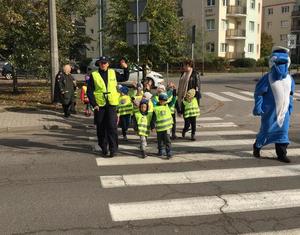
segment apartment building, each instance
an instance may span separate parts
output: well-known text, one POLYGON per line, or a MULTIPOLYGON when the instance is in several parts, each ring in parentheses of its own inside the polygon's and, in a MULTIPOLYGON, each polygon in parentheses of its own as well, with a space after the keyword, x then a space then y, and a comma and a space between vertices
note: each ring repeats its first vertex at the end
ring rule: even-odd
POLYGON ((262 24, 261 20, 262 8, 262 0, 182 0, 183 15, 183 19, 196 25, 196 27, 201 29, 203 25, 205 32, 205 49, 207 53, 211 53, 219 57, 225 57, 229 59, 246 58, 252 58, 256 60, 260 58, 261 30, 262 24))
POLYGON ((294 0, 263 0, 263 31, 272 36, 274 45, 287 46, 287 35, 291 33, 292 19, 292 14, 296 1, 294 0))
POLYGON ((292 19, 291 32, 292 34, 296 34, 297 35, 296 48, 296 49, 291 50, 292 58, 292 60, 293 58, 295 63, 300 64, 300 0, 297 0, 292 12, 292 16, 291 21, 292 19))

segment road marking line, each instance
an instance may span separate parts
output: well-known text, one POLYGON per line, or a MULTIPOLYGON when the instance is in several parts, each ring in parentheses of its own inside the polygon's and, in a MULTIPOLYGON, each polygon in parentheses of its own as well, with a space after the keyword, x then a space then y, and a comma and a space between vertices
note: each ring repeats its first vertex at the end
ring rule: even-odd
POLYGON ((250 145, 250 146, 254 143, 254 139, 238 139, 234 140, 209 140, 205 141, 201 140, 202 141, 184 142, 175 142, 171 145, 176 146, 197 147, 209 147, 228 146, 235 146, 246 145, 250 145))
MULTIPOLYGON (((131 156, 120 156, 112 158, 96 158, 97 166, 111 166, 132 165, 136 165, 159 164, 170 164, 177 163, 200 162, 204 161, 237 160, 252 159, 256 160, 252 155, 252 151, 242 151, 241 153, 247 154, 245 156, 241 156, 229 154, 207 153, 193 153, 177 154, 169 161, 164 160, 163 158, 155 157, 150 156, 144 159, 138 158, 140 157, 129 155, 131 156)), ((263 157, 276 158, 275 150, 261 150, 261 156, 263 157)), ((288 156, 293 157, 300 157, 300 148, 294 148, 292 149, 288 149, 288 156)))
POLYGON ((232 101, 232 100, 221 96, 216 94, 212 92, 204 92, 204 95, 208 96, 217 100, 225 102, 232 101))
POLYGON ((112 188, 134 186, 164 185, 177 184, 188 184, 210 182, 223 181, 234 181, 250 179, 270 178, 279 177, 297 176, 300 175, 300 165, 290 165, 288 166, 279 166, 259 167, 255 167, 232 169, 203 170, 197 171, 176 172, 160 173, 133 174, 129 175, 120 175, 100 176, 101 184, 103 188, 112 188))
POLYGON ((270 191, 251 193, 231 194, 216 196, 211 196, 195 197, 179 199, 148 201, 125 203, 110 203, 109 206, 110 213, 113 221, 128 221, 154 219, 168 218, 192 216, 213 215, 227 213, 247 212, 256 211, 278 209, 300 207, 300 189, 296 189, 294 190, 270 191))
POLYGON ((201 123, 197 124, 198 127, 207 128, 213 128, 228 127, 238 127, 235 123, 231 122, 224 122, 220 123, 201 123))
POLYGON ((241 94, 247 95, 253 97, 254 96, 254 92, 244 91, 240 91, 241 94))
POLYGON ((253 98, 250 98, 236 94, 232 92, 221 92, 224 94, 238 99, 246 101, 253 101, 253 98))
POLYGON ((204 131, 196 132, 196 136, 220 136, 237 135, 252 135, 258 133, 250 130, 230 130, 228 131, 204 131))
POLYGON ((298 228, 294 229, 282 230, 277 231, 261 232, 254 233, 250 233, 242 234, 243 235, 299 235, 300 233, 300 229, 298 228))

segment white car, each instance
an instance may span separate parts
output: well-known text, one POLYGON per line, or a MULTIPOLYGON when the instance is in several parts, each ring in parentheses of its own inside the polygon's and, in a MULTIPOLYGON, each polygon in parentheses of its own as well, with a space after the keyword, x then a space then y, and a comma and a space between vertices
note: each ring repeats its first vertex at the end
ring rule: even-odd
MULTIPOLYGON (((129 76, 129 80, 125 82, 119 83, 128 86, 132 86, 133 81, 134 82, 137 82, 138 80, 142 81, 143 77, 143 73, 142 68, 136 65, 137 64, 133 64, 129 66, 130 75, 129 76), (139 76, 139 80, 138 78, 139 76)), ((152 80, 153 88, 155 88, 161 84, 165 83, 164 82, 163 76, 159 73, 156 72, 149 69, 148 68, 147 73, 145 79, 152 80)), ((95 62, 99 59, 93 59, 90 63, 88 67, 87 66, 88 71, 93 71, 99 69, 97 68, 99 67, 95 66, 95 62)), ((110 67, 122 74, 123 73, 123 69, 119 68, 115 68, 116 66, 111 65, 110 67)))

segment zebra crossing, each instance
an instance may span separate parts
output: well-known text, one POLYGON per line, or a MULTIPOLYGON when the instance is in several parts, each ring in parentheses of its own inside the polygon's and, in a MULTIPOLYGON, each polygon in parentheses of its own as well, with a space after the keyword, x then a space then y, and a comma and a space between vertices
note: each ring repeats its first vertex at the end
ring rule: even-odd
MULTIPOLYGON (((211 98, 218 101, 225 102, 241 101, 252 102, 254 101, 254 92, 246 91, 240 91, 234 92, 226 91, 222 91, 217 93, 215 92, 203 92, 204 98, 211 98)), ((294 99, 300 98, 300 90, 296 90, 294 94, 294 99)))
MULTIPOLYGON (((251 180, 270 180, 291 178, 300 176, 300 164, 282 164, 276 161, 264 161, 264 165, 249 165, 249 161, 256 163, 261 160, 252 157, 252 146, 256 132, 243 129, 234 123, 226 121, 218 117, 200 117, 196 136, 201 139, 193 142, 180 138, 171 143, 174 150, 174 157, 168 161, 155 155, 156 151, 155 135, 149 136, 149 157, 142 159, 138 157, 138 138, 132 134, 128 136, 130 143, 121 142, 120 147, 121 154, 114 158, 96 158, 96 163, 99 168, 110 167, 110 173, 99 175, 99 186, 104 190, 117 190, 124 193, 131 188, 141 190, 146 187, 151 187, 176 185, 180 187, 196 187, 193 185, 200 184, 234 182, 238 183, 251 180), (203 165, 218 161, 229 162, 232 167, 190 170, 186 164, 200 163, 203 165), (170 166, 166 172, 141 172, 139 167, 156 166, 170 166), (130 167, 130 173, 118 173, 118 167, 130 167), (180 170, 171 170, 173 165, 179 163, 183 164, 180 170), (210 151, 202 151, 208 147, 210 151), (209 140, 200 138, 206 136, 209 140), (235 162, 240 164, 234 167, 235 162), (243 165, 244 160, 248 164, 243 165)), ((120 201, 108 202, 107 209, 113 222, 148 221, 159 219, 167 219, 186 218, 236 213, 260 212, 300 207, 300 188, 293 188, 274 190, 267 189, 258 191, 240 192, 232 193, 231 191, 216 195, 203 195, 188 197, 179 197, 163 199, 145 199, 141 197, 132 201, 124 198, 124 194, 120 197, 120 201)), ((295 143, 295 147, 291 147, 288 151, 290 157, 297 159, 300 155, 300 147, 295 143)), ((273 149, 262 150, 262 158, 275 159, 276 155, 273 149)), ((290 230, 281 230, 290 235, 300 230, 294 228, 290 230)), ((178 119, 180 127, 183 119, 178 119)), ((253 234, 265 234, 263 233, 249 233, 253 234)))

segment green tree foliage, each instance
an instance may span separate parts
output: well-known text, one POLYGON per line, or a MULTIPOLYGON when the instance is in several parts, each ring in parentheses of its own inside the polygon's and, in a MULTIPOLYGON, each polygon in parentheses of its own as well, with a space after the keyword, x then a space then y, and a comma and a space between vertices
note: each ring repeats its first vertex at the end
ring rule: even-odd
MULTIPOLYGON (((161 64, 168 62, 175 62, 180 60, 183 52, 185 35, 182 23, 178 17, 178 0, 148 0, 147 7, 146 7, 141 19, 149 22, 150 28, 150 45, 142 45, 140 49, 141 61, 148 59, 154 63, 154 65, 161 64)), ((109 54, 113 56, 120 55, 124 55, 132 60, 136 60, 136 47, 129 47, 126 41, 126 22, 136 20, 132 14, 127 0, 116 0, 111 2, 108 14, 107 23, 105 30, 110 48, 109 54)))
MULTIPOLYGON (((0 0, 0 54, 10 59, 17 68, 44 77, 49 73, 50 50, 48 12, 48 0, 24 0, 20 1, 10 0, 0 0)), ((96 6, 91 3, 94 1, 78 0, 56 0, 57 8, 57 19, 58 33, 59 53, 60 63, 70 59, 76 59, 80 58, 79 49, 91 40, 85 36, 85 33, 79 33, 76 24, 84 22, 85 18, 93 14, 96 6)))
POLYGON ((273 43, 274 45, 273 41, 272 36, 267 34, 268 33, 262 32, 261 37, 261 56, 262 58, 270 55, 272 51, 273 43))

